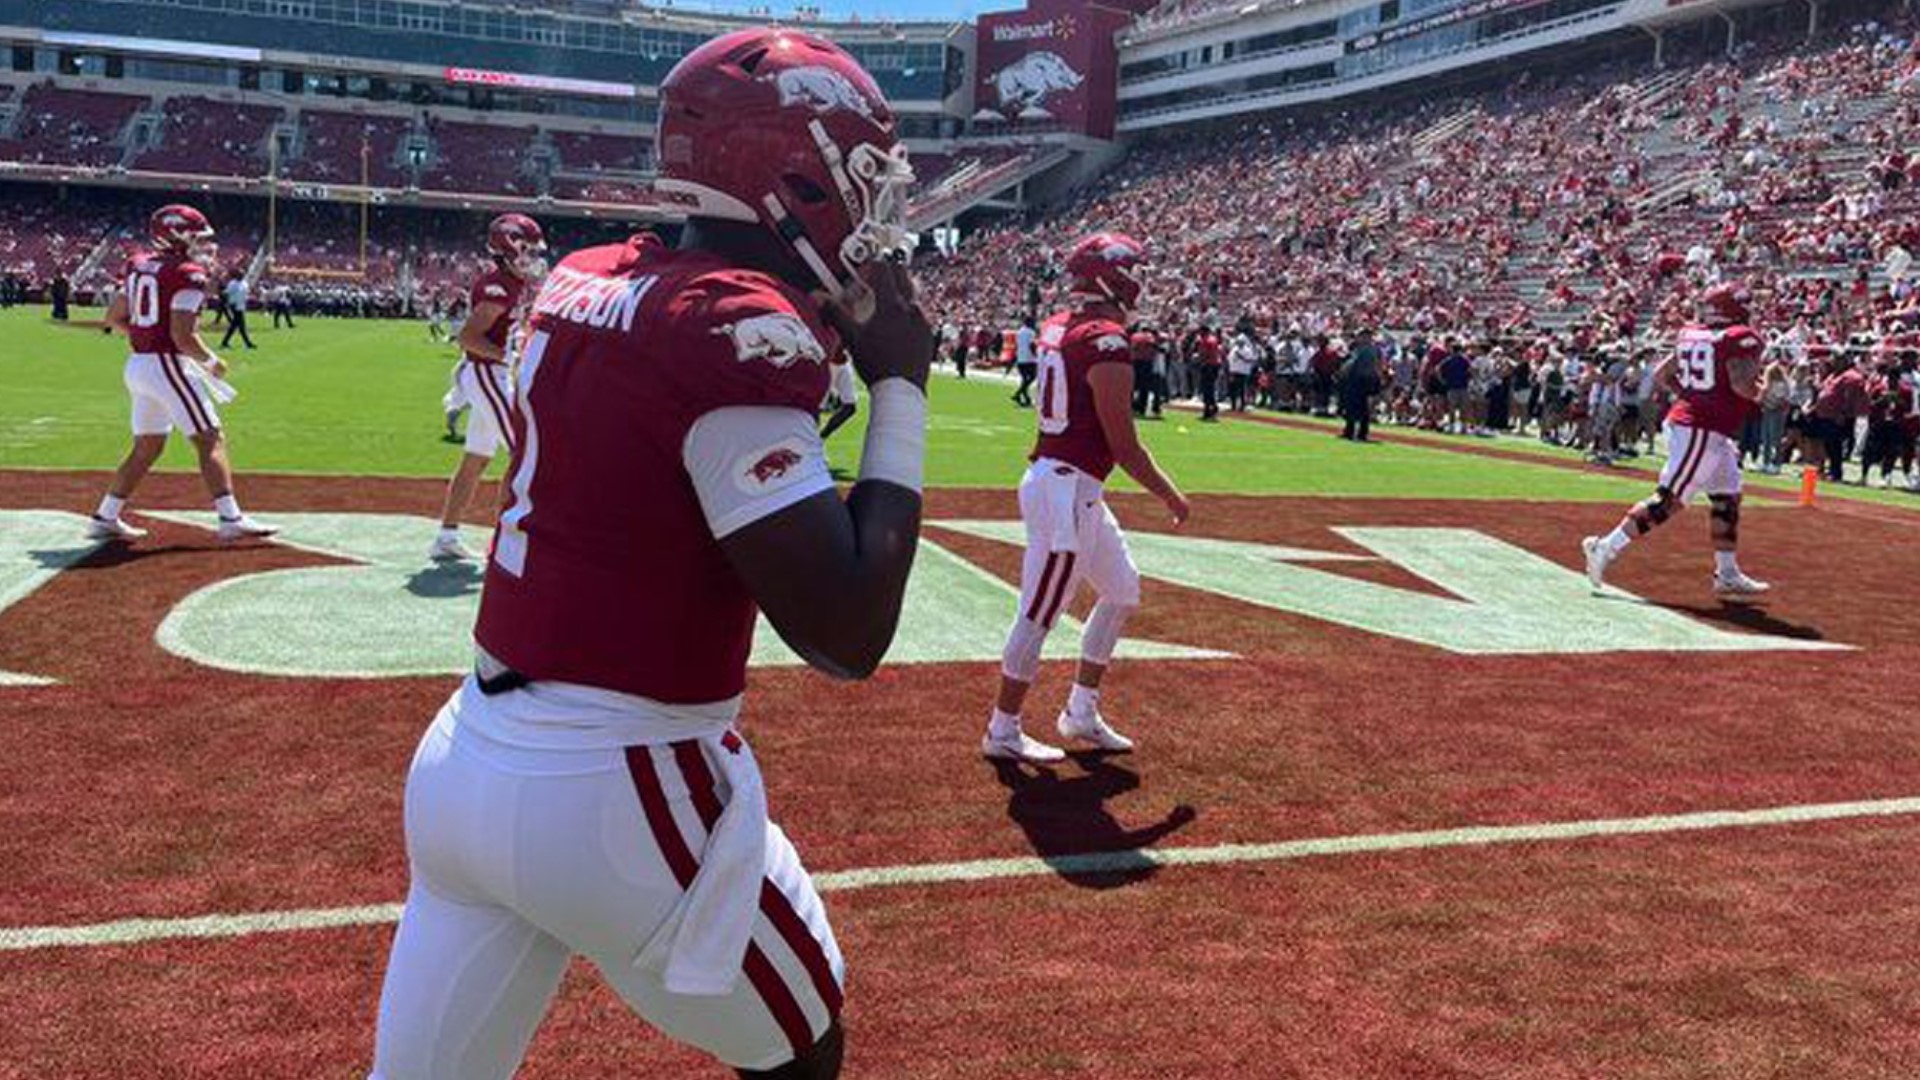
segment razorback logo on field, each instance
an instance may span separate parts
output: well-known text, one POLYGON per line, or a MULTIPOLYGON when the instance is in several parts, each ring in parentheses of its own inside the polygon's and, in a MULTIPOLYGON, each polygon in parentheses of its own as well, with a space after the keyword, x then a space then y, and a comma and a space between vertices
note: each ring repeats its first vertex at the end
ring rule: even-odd
POLYGON ((726 335, 734 346, 738 360, 744 363, 756 360, 763 360, 782 370, 801 360, 824 364, 827 351, 804 321, 797 316, 786 312, 770 312, 765 314, 748 317, 715 329, 713 333, 726 335))

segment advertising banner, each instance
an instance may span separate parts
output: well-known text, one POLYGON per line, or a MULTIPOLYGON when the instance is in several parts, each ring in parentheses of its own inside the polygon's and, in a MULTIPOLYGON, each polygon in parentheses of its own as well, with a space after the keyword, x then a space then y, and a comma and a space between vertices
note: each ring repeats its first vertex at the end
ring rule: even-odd
POLYGON ((976 119, 1072 130, 1110 139, 1114 129, 1118 60, 1114 36, 1132 17, 1124 10, 1072 0, 1035 0, 1024 11, 987 14, 978 19, 976 119))

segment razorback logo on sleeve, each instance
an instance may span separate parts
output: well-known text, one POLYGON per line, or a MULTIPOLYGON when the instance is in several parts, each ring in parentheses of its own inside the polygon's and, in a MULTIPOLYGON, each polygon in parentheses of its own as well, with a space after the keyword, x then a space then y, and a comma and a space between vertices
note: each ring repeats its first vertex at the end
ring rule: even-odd
POLYGON ((497 283, 489 283, 482 288, 482 295, 487 298, 504 299, 507 297, 508 293, 505 287, 497 283))
POLYGON ((784 312, 769 312, 748 317, 714 329, 713 333, 727 336, 734 346, 737 359, 743 363, 761 360, 783 370, 802 360, 823 364, 828 359, 825 348, 804 321, 796 315, 784 312))
POLYGON ((748 495, 762 495, 787 486, 802 476, 801 468, 805 463, 805 448, 793 438, 741 455, 734 470, 735 484, 748 495))

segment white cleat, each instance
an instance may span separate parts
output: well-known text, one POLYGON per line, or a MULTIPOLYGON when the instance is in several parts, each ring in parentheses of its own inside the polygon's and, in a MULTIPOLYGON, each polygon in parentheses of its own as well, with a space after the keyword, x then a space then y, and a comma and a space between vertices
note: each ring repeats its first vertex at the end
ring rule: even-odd
POLYGON ((278 527, 262 523, 245 515, 232 519, 222 519, 218 524, 217 536, 220 541, 228 543, 271 536, 280 531, 278 527))
POLYGON ((148 531, 127 524, 119 518, 108 519, 94 516, 90 519, 85 535, 89 540, 102 541, 131 541, 146 536, 148 531))
POLYGON ((430 547, 428 553, 430 559, 437 562, 464 561, 475 561, 478 557, 477 553, 466 545, 458 534, 438 536, 430 547))
POLYGON ((1063 761, 1066 755, 1063 750, 1036 740, 1018 730, 1007 736, 996 736, 990 729, 982 740, 982 754, 990 759, 1022 761, 1035 764, 1048 764, 1063 761))
POLYGON ((1582 549, 1585 556, 1586 572, 1592 588, 1597 593, 1605 588, 1604 578, 1607 569, 1615 556, 1608 548, 1600 536, 1588 536, 1582 542, 1582 549))
POLYGON ((1133 741, 1112 729, 1097 711, 1085 716, 1076 716, 1064 709, 1057 719, 1056 727, 1063 738, 1088 744, 1100 750, 1118 753, 1132 752, 1134 746, 1133 741))
POLYGON ((1755 597, 1766 593, 1771 589, 1770 585, 1752 578, 1739 570, 1729 574, 1714 573, 1713 592, 1718 597, 1727 598, 1755 597))

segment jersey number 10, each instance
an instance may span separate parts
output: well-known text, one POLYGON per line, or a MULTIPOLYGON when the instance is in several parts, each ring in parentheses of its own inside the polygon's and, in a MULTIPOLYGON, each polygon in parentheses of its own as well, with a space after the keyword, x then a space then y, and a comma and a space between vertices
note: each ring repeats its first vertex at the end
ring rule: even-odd
POLYGON ((158 325, 160 317, 159 283, 152 274, 134 273, 127 276, 126 289, 130 324, 136 327, 146 328, 158 325))

